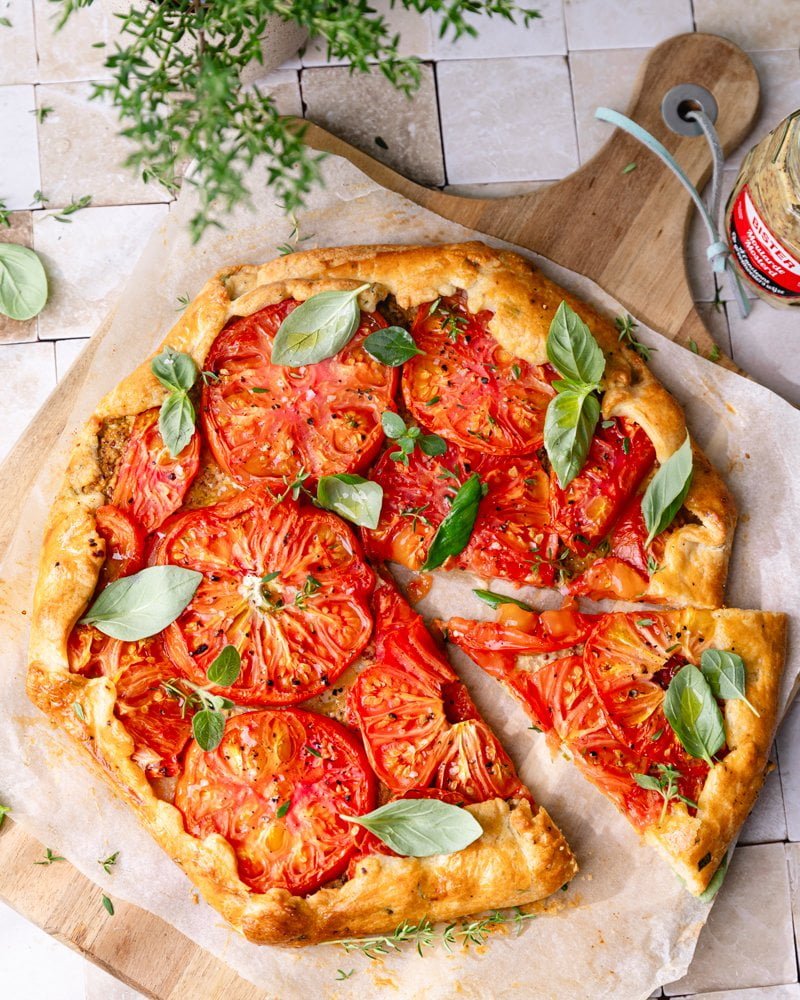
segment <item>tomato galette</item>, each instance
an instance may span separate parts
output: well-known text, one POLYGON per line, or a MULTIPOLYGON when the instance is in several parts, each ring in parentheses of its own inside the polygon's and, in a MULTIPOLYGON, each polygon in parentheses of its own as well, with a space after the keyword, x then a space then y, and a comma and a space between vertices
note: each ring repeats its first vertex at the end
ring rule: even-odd
POLYGON ((681 410, 651 374, 628 324, 615 325, 549 282, 518 257, 474 243, 438 247, 360 247, 311 251, 223 271, 204 287, 152 357, 106 396, 78 437, 46 530, 32 622, 28 691, 32 699, 77 740, 154 836, 229 921, 255 942, 301 944, 390 931, 404 921, 445 920, 540 900, 568 882, 578 866, 562 835, 528 789, 434 638, 388 575, 395 564, 423 574, 457 572, 563 593, 566 609, 537 616, 491 590, 475 594, 525 621, 497 626, 454 619, 448 637, 521 694, 538 727, 565 748, 646 835, 667 851, 692 890, 701 892, 755 798, 775 724, 783 619, 754 612, 663 610, 591 618, 568 603, 585 597, 714 608, 722 599, 735 519, 731 496, 688 434, 681 410))

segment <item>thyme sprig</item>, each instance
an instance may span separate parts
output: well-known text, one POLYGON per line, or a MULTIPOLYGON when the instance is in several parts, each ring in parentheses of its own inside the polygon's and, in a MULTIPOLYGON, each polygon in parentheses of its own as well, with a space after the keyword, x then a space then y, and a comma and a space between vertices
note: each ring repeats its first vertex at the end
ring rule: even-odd
POLYGON ((625 343, 630 347, 646 362, 650 360, 653 352, 658 349, 646 345, 637 338, 635 331, 638 327, 638 324, 628 313, 623 316, 617 316, 614 321, 618 332, 618 340, 625 343))

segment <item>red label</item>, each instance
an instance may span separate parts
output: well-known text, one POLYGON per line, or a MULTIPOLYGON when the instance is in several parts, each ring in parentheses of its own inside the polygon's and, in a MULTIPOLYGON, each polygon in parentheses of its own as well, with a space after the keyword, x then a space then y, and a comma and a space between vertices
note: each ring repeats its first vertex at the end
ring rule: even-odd
POLYGON ((730 219, 730 238, 733 250, 742 269, 755 284, 779 297, 790 298, 800 296, 800 261, 782 245, 766 225, 757 210, 750 195, 748 186, 744 185, 734 203, 730 219))

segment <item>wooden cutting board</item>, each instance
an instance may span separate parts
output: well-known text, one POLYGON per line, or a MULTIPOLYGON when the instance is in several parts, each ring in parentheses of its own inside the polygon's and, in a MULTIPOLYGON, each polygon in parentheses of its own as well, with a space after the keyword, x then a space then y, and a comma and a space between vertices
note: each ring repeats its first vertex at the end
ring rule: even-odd
MULTIPOLYGON (((478 231, 527 248, 594 280, 635 316, 677 342, 695 341, 703 351, 714 343, 693 304, 683 252, 692 207, 688 195, 656 159, 625 134, 611 131, 607 144, 576 173, 533 194, 501 199, 470 199, 423 188, 313 124, 305 134, 310 146, 346 157, 377 182, 444 217, 478 231), (638 165, 632 172, 622 172, 631 161, 638 165)), ((101 905, 101 890, 66 862, 36 867, 46 848, 7 819, 0 832, 0 898, 49 933, 149 997, 159 1000, 197 1000, 198 995, 229 1000, 260 1000, 270 994, 250 984, 160 918, 130 904, 115 901, 116 913, 110 918, 101 905)), ((679 137, 665 126, 660 111, 662 96, 679 83, 697 83, 712 92, 720 109, 716 126, 726 153, 737 147, 750 129, 758 107, 759 83, 752 62, 734 43, 709 34, 689 34, 670 39, 652 51, 640 72, 627 113, 664 143, 698 187, 708 178, 712 164, 704 139, 679 137)), ((98 344, 111 324, 107 319, 0 469, 0 508, 5 515, 0 526, 0 552, 4 551, 33 476, 24 455, 31 449, 49 451, 64 428, 76 391, 86 380, 98 344)))

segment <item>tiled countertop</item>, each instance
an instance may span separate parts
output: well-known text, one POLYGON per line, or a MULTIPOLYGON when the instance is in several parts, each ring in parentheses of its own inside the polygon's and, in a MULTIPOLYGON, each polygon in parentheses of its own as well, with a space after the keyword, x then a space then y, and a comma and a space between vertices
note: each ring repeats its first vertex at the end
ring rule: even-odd
MULTIPOLYGON (((694 30, 724 34, 749 52, 762 80, 762 106, 754 134, 760 136, 800 104, 800 0, 563 0, 534 2, 544 17, 525 30, 497 20, 481 25, 480 38, 445 44, 438 37, 434 18, 388 10, 387 0, 376 2, 403 34, 406 49, 426 60, 420 91, 411 103, 397 96, 381 76, 351 77, 346 67, 326 64, 324 51, 314 46, 269 78, 283 111, 310 117, 423 183, 472 192, 521 192, 568 174, 596 150, 608 133, 592 116, 598 103, 624 109, 635 74, 648 48, 673 34, 694 30)), ((44 258, 51 283, 51 300, 41 317, 23 324, 0 318, 1 458, 65 372, 111 304, 153 227, 169 209, 169 197, 159 188, 139 182, 118 165, 126 153, 111 110, 88 100, 89 82, 102 76, 102 52, 91 44, 112 37, 111 0, 98 0, 54 38, 50 0, 0 0, 0 15, 9 18, 13 28, 0 27, 0 197, 13 212, 11 230, 0 230, 0 237, 32 245, 44 258), (83 195, 92 195, 92 206, 75 214, 71 226, 58 223, 48 213, 83 195), (32 202, 37 189, 48 198, 47 211, 32 202)), ((778 763, 749 821, 687 977, 665 988, 666 995, 721 1000, 800 1000, 796 951, 800 941, 800 704, 781 730, 775 754, 778 763)), ((129 1000, 136 995, 0 905, 0 982, 8 1000, 129 1000)), ((794 402, 800 404, 800 351, 785 349, 800 333, 800 317, 757 304, 747 324, 725 303, 715 309, 713 281, 705 269, 705 244, 697 230, 689 245, 698 302, 720 342, 747 371, 794 402)), ((730 187, 745 149, 729 158, 725 176, 730 187)))

